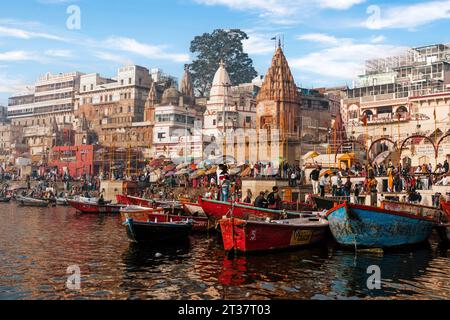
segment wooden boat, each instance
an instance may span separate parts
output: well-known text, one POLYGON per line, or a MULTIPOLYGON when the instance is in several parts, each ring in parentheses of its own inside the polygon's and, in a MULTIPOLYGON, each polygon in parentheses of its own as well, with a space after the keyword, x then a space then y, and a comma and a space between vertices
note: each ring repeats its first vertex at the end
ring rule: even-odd
POLYGON ((206 217, 206 215, 202 207, 199 203, 186 202, 182 202, 183 207, 186 214, 193 216, 202 216, 206 217))
POLYGON ((245 253, 303 247, 318 244, 325 241, 329 225, 325 219, 317 218, 305 218, 271 221, 267 222, 261 221, 251 221, 233 218, 225 218, 220 221, 221 230, 225 251, 236 251, 245 253))
POLYGON ((327 216, 332 234, 338 243, 345 246, 375 248, 386 248, 423 243, 428 240, 436 223, 432 219, 415 215, 407 212, 396 211, 373 207, 351 204, 345 202, 328 211, 327 216))
POLYGON ((181 202, 175 201, 168 201, 156 200, 158 201, 147 199, 126 195, 116 195, 116 199, 119 204, 130 205, 141 206, 150 208, 155 206, 157 207, 161 207, 167 210, 172 210, 172 213, 179 213, 184 210, 181 202))
POLYGON ((156 223, 152 222, 143 222, 135 221, 132 219, 127 219, 124 225, 126 226, 127 234, 131 241, 141 243, 154 243, 169 242, 182 239, 188 237, 192 229, 192 223, 188 221, 178 222, 160 222, 156 223))
POLYGON ((11 198, 12 197, 1 197, 0 199, 0 203, 6 203, 10 202, 11 198))
POLYGON ((96 203, 91 202, 87 202, 72 200, 68 200, 68 204, 72 207, 76 209, 78 211, 85 214, 120 214, 120 210, 124 207, 124 205, 120 205, 108 204, 100 205, 96 203))
POLYGON ((69 205, 68 202, 67 198, 56 198, 56 204, 60 206, 67 206, 69 205))
POLYGON ((442 225, 444 228, 444 234, 446 239, 443 239, 448 243, 450 243, 450 203, 445 201, 441 201, 440 203, 444 214, 444 216, 442 220, 442 225))
POLYGON ((192 221, 192 231, 199 232, 204 232, 208 230, 209 226, 209 221, 207 217, 191 216, 187 216, 166 214, 163 208, 157 208, 157 209, 134 206, 129 206, 121 209, 121 218, 123 223, 125 223, 127 219, 131 218, 135 221, 142 222, 152 222, 156 223, 173 222, 179 222, 188 220, 192 221))
POLYGON ((388 210, 403 212, 407 212, 421 217, 428 217, 436 222, 441 222, 443 215, 443 211, 438 208, 407 203, 404 203, 385 200, 381 202, 381 208, 388 210))
POLYGON ((344 198, 334 197, 329 197, 325 198, 317 196, 312 196, 312 198, 314 202, 316 205, 317 209, 325 210, 329 210, 333 208, 336 204, 340 204, 344 202, 345 200, 344 198))
POLYGON ((17 196, 16 199, 18 203, 22 206, 29 207, 47 207, 49 206, 49 202, 45 200, 42 200, 28 197, 22 196, 17 196))
POLYGON ((279 219, 284 217, 299 218, 312 216, 312 212, 301 212, 285 211, 266 209, 238 203, 233 204, 229 202, 223 202, 209 199, 199 198, 199 205, 201 205, 205 213, 213 222, 217 222, 227 215, 233 210, 234 217, 241 219, 248 220, 261 218, 264 219, 268 218, 273 219, 279 219))

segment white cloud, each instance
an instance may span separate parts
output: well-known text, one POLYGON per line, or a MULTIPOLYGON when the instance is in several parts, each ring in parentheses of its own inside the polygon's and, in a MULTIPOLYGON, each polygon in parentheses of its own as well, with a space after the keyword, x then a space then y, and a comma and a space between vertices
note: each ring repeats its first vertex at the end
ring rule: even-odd
POLYGON ((6 52, 0 52, 0 61, 23 61, 36 60, 36 56, 33 54, 29 52, 23 51, 8 51, 6 52))
POLYGON ((249 36, 249 40, 244 40, 243 43, 244 51, 249 54, 254 55, 264 55, 273 53, 275 50, 275 43, 272 39, 274 35, 259 33, 254 33, 251 31, 247 31, 247 35, 249 36))
POLYGON ((311 34, 306 34, 298 36, 297 38, 298 40, 316 42, 325 44, 329 44, 333 45, 334 44, 338 44, 341 40, 333 36, 327 34, 319 33, 309 33, 311 34))
POLYGON ((124 57, 120 55, 113 54, 109 52, 100 51, 96 51, 92 54, 97 58, 98 58, 102 60, 115 62, 124 65, 132 65, 133 63, 133 61, 131 59, 124 57))
POLYGON ((5 73, 0 73, 0 93, 8 94, 12 94, 23 91, 26 89, 27 85, 20 77, 13 77, 15 78, 10 77, 5 73))
POLYGON ((401 54, 405 52, 407 48, 398 46, 367 43, 341 43, 325 49, 308 54, 303 57, 291 59, 290 63, 294 69, 298 69, 301 71, 307 71, 311 73, 316 74, 321 78, 327 77, 342 81, 352 81, 359 75, 363 74, 365 62, 367 60, 386 57, 401 54))
POLYGON ((143 56, 149 59, 168 60, 180 63, 184 63, 190 60, 188 54, 179 54, 169 53, 165 51, 166 46, 161 46, 146 44, 140 42, 134 39, 125 37, 109 37, 103 44, 104 48, 114 49, 143 56))
POLYGON ((355 5, 365 2, 365 0, 317 0, 319 4, 322 8, 329 8, 339 10, 345 10, 350 8, 355 5))
POLYGON ((74 55, 73 54, 71 50, 59 49, 52 49, 45 51, 45 53, 48 56, 58 58, 70 58, 74 55))
POLYGON ((450 1, 429 1, 410 5, 381 8, 377 6, 370 6, 368 12, 372 16, 366 21, 359 24, 363 26, 375 30, 389 28, 395 28, 412 29, 436 21, 450 18, 450 1))
POLYGON ((193 0, 198 3, 211 6, 218 5, 225 6, 231 9, 243 11, 254 10, 256 14, 265 19, 269 18, 273 22, 279 24, 289 24, 298 23, 298 17, 306 14, 312 10, 325 9, 346 10, 357 4, 365 2, 365 0, 193 0))
POLYGON ((376 36, 372 37, 371 42, 372 43, 380 43, 385 41, 387 39, 382 35, 378 35, 380 36, 376 36))
POLYGON ((21 29, 2 26, 0 26, 0 36, 12 37, 17 38, 23 39, 42 38, 53 40, 63 41, 64 39, 60 37, 46 33, 34 32, 21 29))

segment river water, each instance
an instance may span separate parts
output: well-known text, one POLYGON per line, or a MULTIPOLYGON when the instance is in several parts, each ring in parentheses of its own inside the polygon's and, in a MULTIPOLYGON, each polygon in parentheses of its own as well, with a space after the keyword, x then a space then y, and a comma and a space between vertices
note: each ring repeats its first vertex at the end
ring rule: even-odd
POLYGON ((186 242, 176 246, 152 248, 129 243, 118 216, 98 216, 80 215, 70 208, 20 208, 14 203, 0 205, 0 299, 213 299, 450 299, 450 267, 449 250, 440 248, 434 239, 429 246, 387 253, 377 252, 353 252, 340 249, 331 244, 323 247, 299 251, 242 257, 230 259, 224 254, 219 235, 194 235, 186 242), (367 285, 367 268, 372 265, 380 266, 382 281, 380 290, 368 290, 367 285), (67 289, 67 268, 73 265, 79 266, 81 273, 81 288, 78 292, 67 289))

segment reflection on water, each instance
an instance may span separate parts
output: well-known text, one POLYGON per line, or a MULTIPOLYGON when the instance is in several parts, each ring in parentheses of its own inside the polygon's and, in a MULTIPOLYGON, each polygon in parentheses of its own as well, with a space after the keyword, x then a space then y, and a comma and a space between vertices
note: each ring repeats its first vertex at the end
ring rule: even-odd
POLYGON ((77 215, 71 208, 17 208, 15 203, 0 205, 0 217, 3 222, 0 226, 0 299, 387 299, 450 299, 450 266, 447 249, 439 250, 436 243, 432 242, 430 246, 388 253, 368 252, 355 254, 332 246, 299 251, 234 258, 230 259, 223 252, 219 236, 195 235, 185 242, 178 245, 152 247, 133 244, 129 242, 118 217, 108 216, 103 217, 77 215), (81 292, 74 292, 66 289, 67 269, 71 265, 78 265, 81 270, 81 292), (382 273, 382 290, 367 290, 367 269, 371 264, 380 266, 382 273))

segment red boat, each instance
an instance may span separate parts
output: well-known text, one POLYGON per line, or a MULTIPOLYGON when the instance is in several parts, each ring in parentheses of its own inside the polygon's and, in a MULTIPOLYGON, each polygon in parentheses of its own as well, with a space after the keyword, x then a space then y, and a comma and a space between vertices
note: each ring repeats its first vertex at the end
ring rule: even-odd
POLYGON ((72 207, 76 209, 78 211, 85 214, 119 214, 121 209, 124 208, 124 205, 116 205, 110 204, 100 205, 95 203, 81 202, 83 201, 68 200, 68 204, 72 207))
POLYGON ((199 217, 189 216, 173 215, 165 214, 164 209, 160 208, 156 209, 139 207, 127 207, 120 210, 122 222, 124 223, 130 218, 135 221, 142 222, 147 222, 149 221, 157 223, 180 222, 189 220, 193 221, 192 231, 203 232, 208 230, 209 225, 208 223, 209 221, 207 217, 199 217))
POLYGON ((450 202, 442 201, 441 200, 441 205, 442 209, 445 214, 445 216, 443 220, 443 224, 445 227, 445 232, 447 243, 450 243, 450 202))
POLYGON ((265 218, 278 219, 288 216, 294 218, 304 217, 307 216, 312 216, 311 212, 304 212, 284 211, 267 209, 261 208, 257 208, 249 205, 245 205, 240 203, 233 204, 229 202, 223 202, 209 199, 199 198, 199 205, 201 205, 206 215, 213 220, 218 222, 220 220, 225 216, 231 213, 231 210, 233 210, 233 215, 237 218, 246 220, 260 218, 267 219, 265 218))
POLYGON ((117 203, 127 205, 132 205, 146 207, 150 208, 153 207, 161 207, 167 210, 172 210, 173 213, 180 213, 183 209, 181 203, 176 201, 165 201, 157 200, 157 201, 126 195, 116 195, 117 203))
POLYGON ((325 219, 317 218, 304 218, 272 221, 268 222, 258 221, 251 221, 233 218, 225 218, 220 221, 222 235, 225 251, 235 251, 245 253, 276 250, 309 246, 321 243, 326 240, 327 232, 329 225, 325 219))

